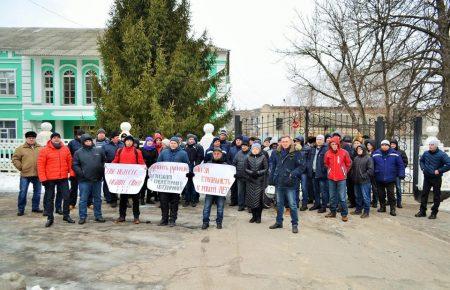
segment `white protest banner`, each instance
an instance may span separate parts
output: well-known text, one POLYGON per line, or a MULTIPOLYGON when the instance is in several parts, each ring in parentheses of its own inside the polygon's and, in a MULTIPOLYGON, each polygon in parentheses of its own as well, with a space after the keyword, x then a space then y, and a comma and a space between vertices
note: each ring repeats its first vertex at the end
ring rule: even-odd
POLYGON ((146 165, 136 164, 107 163, 105 165, 105 179, 107 183, 109 189, 112 193, 123 194, 137 194, 141 189, 145 181, 146 169, 146 165))
POLYGON ((165 192, 176 193, 181 194, 184 188, 187 183, 188 179, 186 175, 189 171, 189 167, 187 163, 171 162, 158 162, 149 167, 148 174, 149 178, 147 183, 147 187, 151 190, 159 192, 165 192))
POLYGON ((234 166, 223 164, 203 163, 194 167, 194 173, 195 175, 193 179, 196 191, 200 193, 205 194, 220 196, 226 196, 235 180, 234 175, 236 174, 236 170, 234 166))

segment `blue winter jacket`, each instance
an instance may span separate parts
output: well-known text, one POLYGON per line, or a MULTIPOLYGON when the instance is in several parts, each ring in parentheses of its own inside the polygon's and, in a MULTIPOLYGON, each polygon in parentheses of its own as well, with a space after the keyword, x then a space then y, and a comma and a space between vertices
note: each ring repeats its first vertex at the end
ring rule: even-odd
POLYGON ((105 144, 104 144, 102 148, 105 154, 107 163, 111 163, 114 160, 116 152, 119 148, 123 148, 124 147, 124 143, 121 141, 120 140, 117 144, 117 145, 113 142, 109 142, 105 144))
POLYGON ((237 147, 236 145, 231 147, 227 155, 227 163, 231 165, 232 164, 235 157, 240 150, 241 152, 241 146, 237 147))
POLYGON ((75 152, 82 147, 81 140, 76 138, 72 140, 68 143, 68 146, 72 156, 73 157, 75 152))
POLYGON ((404 164, 400 155, 395 149, 389 148, 388 152, 382 152, 381 149, 377 149, 372 155, 374 166, 374 172, 376 181, 382 183, 388 183, 396 181, 397 177, 401 178, 405 178, 405 168, 404 164))
POLYGON ((446 153, 438 149, 434 152, 428 151, 424 152, 420 159, 420 167, 424 175, 428 177, 436 176, 434 172, 437 170, 440 172, 439 176, 441 176, 446 172, 450 170, 450 157, 446 153))
POLYGON ((158 157, 157 162, 177 162, 189 164, 189 160, 187 152, 183 150, 179 147, 178 147, 174 150, 168 148, 161 151, 158 157))
POLYGON ((316 147, 310 147, 307 158, 306 163, 306 171, 308 175, 309 178, 312 178, 313 176, 318 179, 327 179, 327 168, 325 167, 324 160, 325 155, 328 150, 328 146, 324 145, 323 145, 318 152, 318 154, 316 164, 316 171, 314 176, 313 168, 313 164, 314 158, 316 154, 316 147))
POLYGON ((291 145, 287 152, 282 152, 280 147, 275 151, 271 155, 272 160, 270 176, 270 184, 277 187, 290 188, 294 189, 296 184, 297 184, 296 180, 300 178, 302 173, 304 169, 304 165, 301 161, 300 150, 296 150, 294 145, 291 145))

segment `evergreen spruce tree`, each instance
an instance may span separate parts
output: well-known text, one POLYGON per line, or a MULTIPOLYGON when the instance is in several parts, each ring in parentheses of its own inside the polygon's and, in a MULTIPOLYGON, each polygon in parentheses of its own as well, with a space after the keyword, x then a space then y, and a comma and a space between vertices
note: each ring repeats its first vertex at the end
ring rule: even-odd
POLYGON ((110 14, 110 18, 105 31, 99 38, 99 48, 103 64, 104 74, 100 83, 94 87, 97 96, 96 111, 98 125, 109 130, 117 129, 122 121, 128 121, 133 125, 132 134, 143 137, 158 130, 167 136, 176 132, 201 134, 203 125, 211 121, 217 129, 230 120, 230 112, 226 111, 225 106, 229 96, 215 94, 220 78, 224 75, 223 71, 213 76, 209 75, 215 63, 215 49, 210 43, 205 32, 199 39, 193 36, 190 27, 189 1, 163 0, 116 0, 110 14))

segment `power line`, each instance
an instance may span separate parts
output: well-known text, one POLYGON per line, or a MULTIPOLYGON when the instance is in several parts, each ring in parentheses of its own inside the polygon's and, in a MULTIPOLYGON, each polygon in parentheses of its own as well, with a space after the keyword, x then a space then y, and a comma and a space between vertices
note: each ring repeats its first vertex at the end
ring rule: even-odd
POLYGON ((65 20, 82 27, 86 27, 85 26, 70 19, 54 11, 49 9, 42 5, 32 0, 28 0, 28 1, 37 6, 47 11, 48 12, 53 14, 65 20))

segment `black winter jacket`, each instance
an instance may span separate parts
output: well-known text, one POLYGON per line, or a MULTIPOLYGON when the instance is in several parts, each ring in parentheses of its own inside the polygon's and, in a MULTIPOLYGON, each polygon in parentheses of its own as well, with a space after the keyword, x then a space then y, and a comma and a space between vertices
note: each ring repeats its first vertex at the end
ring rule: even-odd
POLYGON ((362 147, 364 152, 362 156, 356 155, 354 158, 352 164, 352 179, 355 184, 360 184, 369 183, 371 180, 371 178, 374 174, 374 166, 372 158, 368 155, 365 146, 361 145, 357 147, 362 147))
MULTIPOLYGON (((73 158, 73 162, 72 167, 76 174, 76 176, 79 182, 88 181, 101 181, 104 173, 104 166, 106 159, 104 152, 101 148, 96 147, 93 145, 89 147, 84 146, 80 149, 76 151, 73 158)), ((84 134, 81 139, 82 145, 88 138, 92 140, 87 134, 84 134)))

